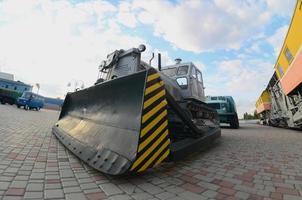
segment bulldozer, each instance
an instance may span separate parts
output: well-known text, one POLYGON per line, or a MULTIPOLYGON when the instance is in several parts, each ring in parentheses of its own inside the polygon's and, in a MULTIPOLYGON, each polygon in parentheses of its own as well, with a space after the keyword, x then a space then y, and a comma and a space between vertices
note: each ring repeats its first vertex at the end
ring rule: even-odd
POLYGON ((139 173, 155 167, 164 162, 180 160, 192 153, 197 152, 209 146, 213 141, 221 136, 221 132, 219 124, 219 118, 216 110, 208 106, 205 102, 205 98, 202 74, 192 62, 182 63, 179 58, 174 65, 162 67, 160 54, 158 54, 158 65, 157 69, 151 66, 151 61, 154 57, 148 63, 141 60, 141 54, 147 49, 143 44, 138 47, 125 50, 117 50, 107 56, 106 60, 99 65, 99 75, 95 84, 91 87, 67 94, 62 107, 58 122, 53 126, 52 131, 62 144, 83 161, 93 168, 103 173, 111 175, 120 175, 128 173, 139 173))

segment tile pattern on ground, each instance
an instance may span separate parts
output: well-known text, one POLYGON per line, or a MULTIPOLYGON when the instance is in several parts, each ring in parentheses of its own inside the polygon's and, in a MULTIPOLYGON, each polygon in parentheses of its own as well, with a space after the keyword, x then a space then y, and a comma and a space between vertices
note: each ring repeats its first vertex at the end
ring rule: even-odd
POLYGON ((222 137, 211 149, 194 154, 182 161, 175 163, 167 163, 136 176, 130 175, 119 177, 108 176, 94 170, 83 163, 61 145, 51 133, 51 128, 60 114, 56 111, 41 110, 40 112, 28 111, 7 105, 0 105, 0 199, 86 199, 90 200, 101 199, 119 200, 136 199, 232 199, 302 199, 302 132, 291 130, 261 126, 254 124, 242 124, 240 129, 234 130, 226 128, 222 129, 222 137))

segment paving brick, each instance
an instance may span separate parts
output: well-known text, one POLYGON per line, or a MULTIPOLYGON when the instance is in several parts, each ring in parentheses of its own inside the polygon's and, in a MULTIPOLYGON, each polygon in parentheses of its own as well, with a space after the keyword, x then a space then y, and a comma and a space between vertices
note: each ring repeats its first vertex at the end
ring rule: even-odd
POLYGON ((291 188, 277 187, 276 192, 283 194, 295 195, 299 195, 299 192, 296 190, 291 188))
POLYGON ((139 187, 145 191, 153 195, 158 194, 164 192, 161 188, 152 184, 148 183, 143 183, 145 184, 141 184, 137 186, 139 187))
POLYGON ((80 184, 76 181, 63 181, 62 183, 63 187, 77 186, 80 184))
POLYGON ((10 184, 10 182, 0 182, 0 190, 7 190, 10 184))
POLYGON ((10 186, 10 187, 17 188, 26 188, 26 186, 28 182, 29 181, 13 181, 10 186))
POLYGON ((109 197, 109 200, 131 200, 132 199, 131 196, 124 194, 122 195, 116 195, 109 197))
POLYGON ((64 195, 63 190, 56 189, 54 190, 45 190, 44 193, 44 197, 47 199, 62 198, 64 198, 64 195))
POLYGON ((144 200, 151 199, 153 196, 147 193, 133 193, 135 194, 131 195, 132 198, 136 200, 144 200))
POLYGON ((115 185, 111 183, 105 183, 107 184, 103 184, 99 185, 101 189, 105 192, 106 195, 114 195, 123 193, 122 190, 121 190, 115 185))
POLYGON ((292 195, 285 194, 283 198, 285 200, 302 200, 302 197, 300 197, 292 195))
POLYGON ((169 198, 176 197, 176 195, 172 193, 166 192, 165 192, 155 195, 156 197, 162 200, 171 199, 169 198))
POLYGON ((29 183, 26 188, 26 191, 43 191, 43 189, 44 185, 40 183, 29 183))
POLYGON ((87 183, 85 184, 80 184, 80 186, 82 190, 89 189, 94 189, 99 187, 94 183, 87 183))
POLYGON ((180 198, 188 200, 204 200, 208 199, 207 197, 194 193, 189 191, 185 191, 185 192, 178 194, 180 198))
POLYGON ((240 199, 245 200, 249 198, 250 196, 250 194, 245 192, 243 192, 239 191, 235 193, 235 197, 238 197, 240 199))
POLYGON ((203 191, 202 196, 204 196, 210 198, 214 198, 218 193, 216 191, 208 190, 204 192, 203 191))
POLYGON ((107 196, 103 193, 91 193, 84 195, 88 198, 86 199, 93 200, 102 200, 107 198, 107 196))
POLYGON ((191 184, 189 183, 185 183, 187 184, 182 185, 182 188, 189 191, 196 193, 201 193, 205 191, 206 189, 200 186, 191 184))
POLYGON ((45 174, 43 173, 32 173, 30 177, 30 179, 44 179, 45 174))
POLYGON ((25 192, 24 198, 27 199, 43 199, 43 192, 25 192))
POLYGON ((63 187, 64 193, 71 193, 82 192, 81 188, 78 186, 74 186, 72 187, 63 187))
POLYGON ((21 188, 10 188, 6 191, 5 195, 8 196, 23 196, 25 192, 25 189, 21 188))
POLYGON ((62 185, 58 183, 54 184, 45 184, 44 187, 46 189, 58 189, 62 188, 62 185))
POLYGON ((231 188, 222 187, 224 188, 221 188, 217 191, 220 193, 227 195, 233 195, 237 192, 233 189, 229 189, 231 188))
POLYGON ((275 192, 272 192, 270 197, 273 199, 280 200, 284 199, 283 198, 283 194, 275 192))
POLYGON ((211 183, 203 182, 199 182, 198 185, 200 185, 202 187, 212 190, 217 190, 221 187, 219 186, 211 183))
POLYGON ((66 194, 65 197, 66 200, 83 200, 87 199, 85 195, 82 193, 69 193, 71 194, 66 194))
POLYGON ((20 200, 24 198, 20 196, 19 196, 5 196, 4 195, 3 200, 20 200))
POLYGON ((120 188, 120 189, 128 194, 132 194, 135 190, 136 187, 138 187, 130 183, 124 183, 126 184, 121 184, 117 186, 120 188))

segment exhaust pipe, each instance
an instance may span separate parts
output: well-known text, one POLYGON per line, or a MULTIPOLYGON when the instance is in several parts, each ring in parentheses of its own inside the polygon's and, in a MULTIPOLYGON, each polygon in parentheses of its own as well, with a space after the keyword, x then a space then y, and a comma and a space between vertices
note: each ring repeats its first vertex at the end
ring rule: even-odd
POLYGON ((150 60, 149 61, 149 65, 151 65, 152 61, 154 58, 154 53, 152 53, 152 56, 150 60))
POLYGON ((161 71, 161 55, 162 54, 158 53, 158 70, 161 71))

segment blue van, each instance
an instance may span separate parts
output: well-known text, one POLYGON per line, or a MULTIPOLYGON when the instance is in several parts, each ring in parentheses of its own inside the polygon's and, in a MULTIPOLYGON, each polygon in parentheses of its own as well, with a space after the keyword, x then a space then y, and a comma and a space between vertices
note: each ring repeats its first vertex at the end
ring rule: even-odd
POLYGON ((41 96, 37 94, 30 92, 24 92, 21 97, 18 98, 16 102, 17 107, 20 108, 21 106, 24 107, 25 110, 32 109, 36 109, 37 111, 44 107, 44 97, 41 96))

